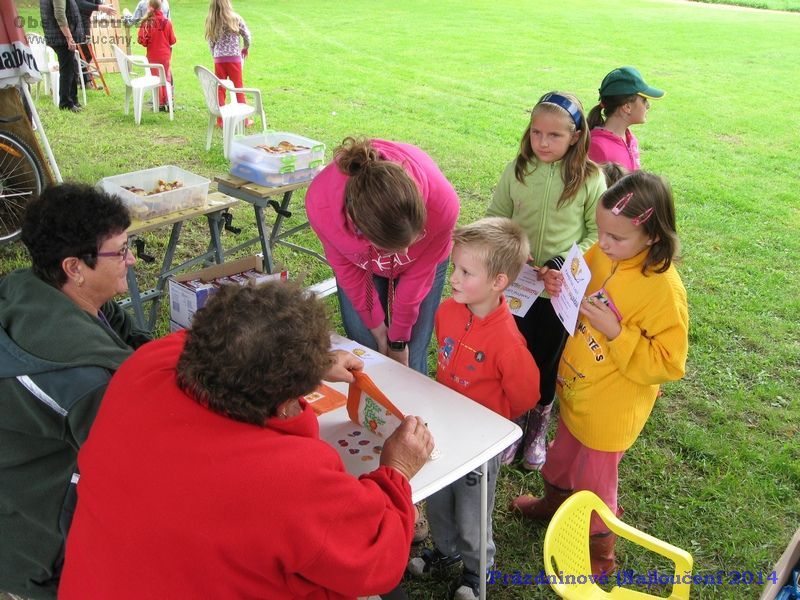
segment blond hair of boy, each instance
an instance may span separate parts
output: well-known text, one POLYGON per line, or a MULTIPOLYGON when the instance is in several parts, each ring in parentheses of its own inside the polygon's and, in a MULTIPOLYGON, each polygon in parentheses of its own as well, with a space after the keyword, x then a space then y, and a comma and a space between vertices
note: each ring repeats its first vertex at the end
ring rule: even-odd
POLYGON ((473 253, 482 260, 486 268, 488 277, 492 279, 503 275, 508 280, 501 287, 501 291, 516 280, 522 268, 529 258, 530 251, 528 237, 520 226, 510 219, 503 217, 487 217, 456 229, 452 237, 455 246, 461 246, 473 253))

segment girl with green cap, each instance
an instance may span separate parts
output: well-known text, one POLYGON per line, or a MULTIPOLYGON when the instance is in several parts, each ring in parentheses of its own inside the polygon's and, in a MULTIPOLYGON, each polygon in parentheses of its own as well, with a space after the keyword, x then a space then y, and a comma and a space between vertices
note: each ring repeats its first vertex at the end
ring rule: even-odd
POLYGON ((665 91, 647 85, 638 70, 633 67, 626 66, 615 69, 606 75, 599 89, 599 103, 588 113, 587 122, 590 132, 589 158, 597 163, 610 162, 618 164, 630 171, 641 169, 638 141, 629 126, 644 123, 650 105, 649 100, 664 97, 665 91))

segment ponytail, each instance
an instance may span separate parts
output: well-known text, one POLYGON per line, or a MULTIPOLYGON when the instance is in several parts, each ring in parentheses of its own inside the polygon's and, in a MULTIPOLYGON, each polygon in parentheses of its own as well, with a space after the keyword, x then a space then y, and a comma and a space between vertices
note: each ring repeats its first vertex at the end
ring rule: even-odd
POLYGON ((604 126, 606 120, 616 112, 618 108, 628 103, 634 102, 638 94, 629 94, 627 95, 601 96, 599 102, 590 112, 587 118, 587 125, 589 130, 599 126, 604 126))
POLYGON ((596 127, 601 127, 605 124, 605 120, 603 114, 604 104, 601 102, 592 108, 587 116, 587 126, 589 130, 593 129, 596 127))
POLYGON ((335 162, 342 173, 348 177, 345 187, 345 207, 348 215, 360 232, 373 244, 385 250, 396 250, 410 246, 422 231, 426 220, 426 208, 416 183, 401 165, 382 158, 369 140, 347 137, 335 151, 335 162))

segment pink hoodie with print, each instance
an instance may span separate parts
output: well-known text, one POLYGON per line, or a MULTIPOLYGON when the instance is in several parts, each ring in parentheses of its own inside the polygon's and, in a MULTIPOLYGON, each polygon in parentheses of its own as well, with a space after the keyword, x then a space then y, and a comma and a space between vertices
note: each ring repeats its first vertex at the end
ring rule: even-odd
POLYGON ((459 213, 459 202, 457 194, 431 157, 414 145, 375 139, 370 141, 382 158, 402 165, 417 185, 427 211, 427 220, 422 234, 405 255, 383 253, 375 248, 365 237, 355 230, 347 218, 344 203, 344 191, 348 176, 341 172, 334 161, 316 176, 306 194, 306 209, 309 222, 322 243, 326 257, 333 269, 338 285, 350 301, 368 328, 374 328, 386 319, 371 279, 372 274, 396 280, 395 293, 388 336, 393 340, 409 340, 412 328, 417 319, 420 304, 432 287, 436 266, 448 257, 452 246, 451 236, 459 213))

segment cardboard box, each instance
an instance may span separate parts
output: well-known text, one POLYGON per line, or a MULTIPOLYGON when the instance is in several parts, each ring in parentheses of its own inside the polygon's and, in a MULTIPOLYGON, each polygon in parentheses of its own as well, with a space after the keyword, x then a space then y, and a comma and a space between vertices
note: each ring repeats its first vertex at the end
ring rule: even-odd
MULTIPOLYGON (((288 280, 288 270, 282 268, 271 274, 263 272, 263 259, 261 254, 213 266, 201 270, 187 273, 172 277, 168 280, 170 308, 170 332, 189 327, 195 312, 204 306, 217 289, 213 284, 205 283, 194 285, 190 282, 201 280, 205 282, 220 278, 233 276, 253 269, 264 275, 255 278, 256 284, 271 280, 288 280)), ((234 280, 230 280, 231 285, 238 282, 234 280)))
POLYGON ((773 600, 780 591, 782 587, 790 584, 789 578, 793 569, 800 559, 800 528, 798 528, 790 542, 778 561, 775 565, 774 569, 777 577, 777 583, 767 583, 759 600, 773 600))

